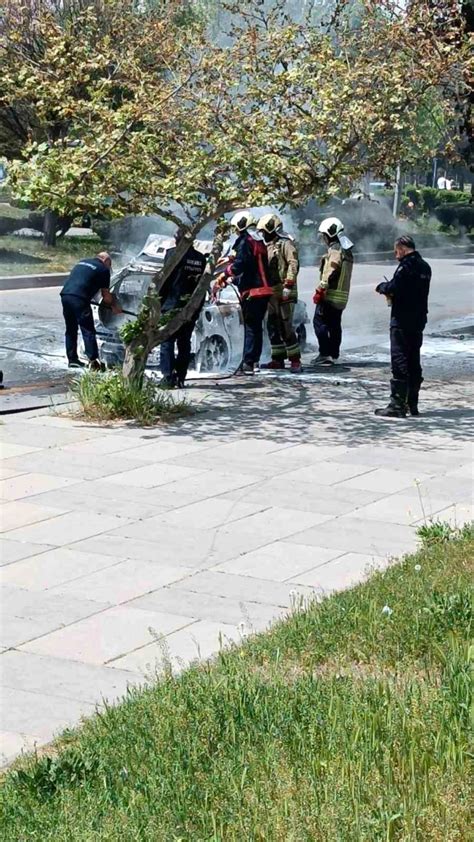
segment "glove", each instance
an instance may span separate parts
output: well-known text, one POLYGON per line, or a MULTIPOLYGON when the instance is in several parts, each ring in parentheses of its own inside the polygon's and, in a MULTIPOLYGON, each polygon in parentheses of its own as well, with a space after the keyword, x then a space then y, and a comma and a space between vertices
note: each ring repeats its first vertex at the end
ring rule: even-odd
POLYGON ((215 283, 215 286, 219 289, 224 289, 227 285, 227 281, 225 273, 222 273, 217 276, 215 283))
POLYGON ((375 291, 380 294, 384 294, 383 287, 385 286, 385 282, 381 282, 376 286, 375 291))
POLYGON ((282 293, 281 296, 282 301, 284 302, 288 301, 291 295, 291 289, 287 287, 283 287, 282 293))
POLYGON ((317 305, 323 301, 325 296, 325 290, 319 287, 318 287, 315 292, 313 296, 313 302, 316 306, 317 305))

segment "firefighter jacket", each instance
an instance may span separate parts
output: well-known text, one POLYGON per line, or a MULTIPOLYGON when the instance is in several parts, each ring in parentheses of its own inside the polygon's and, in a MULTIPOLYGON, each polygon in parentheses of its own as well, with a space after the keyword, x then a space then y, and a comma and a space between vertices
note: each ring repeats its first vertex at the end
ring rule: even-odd
POLYGON ((191 246, 165 282, 160 292, 163 313, 183 307, 186 302, 193 293, 204 270, 206 265, 206 259, 204 255, 191 246))
POLYGON ((353 267, 353 260, 352 249, 343 249, 339 242, 335 241, 329 245, 327 254, 322 258, 320 268, 320 281, 319 288, 325 290, 325 301, 333 306, 335 309, 342 310, 346 307, 348 301, 353 267))
POLYGON ((428 299, 431 276, 431 268, 427 262, 423 260, 418 251, 412 251, 401 259, 392 279, 387 282, 382 282, 376 287, 376 291, 382 294, 390 296, 392 300, 391 317, 391 327, 399 328, 408 331, 422 331, 426 325, 428 309, 428 299))
POLYGON ((297 279, 299 268, 299 262, 297 249, 293 239, 288 235, 277 235, 274 240, 267 243, 267 249, 270 278, 270 283, 274 287, 275 293, 280 296, 284 287, 288 288, 291 292, 288 301, 296 301, 298 296, 297 287, 297 279))
POLYGON ((252 296, 250 297, 260 296, 269 297, 274 292, 270 285, 267 251, 263 238, 257 232, 246 230, 240 234, 234 244, 233 249, 235 255, 225 273, 227 277, 232 279, 243 297, 252 296))

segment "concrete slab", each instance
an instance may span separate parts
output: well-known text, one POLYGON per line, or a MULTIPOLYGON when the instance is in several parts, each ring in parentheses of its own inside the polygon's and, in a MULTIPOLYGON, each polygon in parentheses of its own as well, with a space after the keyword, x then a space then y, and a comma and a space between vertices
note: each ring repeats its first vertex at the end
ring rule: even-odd
POLYGON ((5 566, 23 559, 52 549, 51 545, 30 544, 12 540, 0 539, 0 566, 5 566))
POLYGON ((379 520, 389 523, 404 524, 409 525, 417 522, 421 519, 430 519, 439 511, 447 506, 448 500, 444 499, 429 498, 423 499, 415 495, 408 495, 403 491, 397 494, 393 494, 378 501, 363 507, 353 512, 352 517, 357 518, 379 520))
POLYGON ((174 672, 179 672, 193 662, 205 660, 212 656, 221 648, 226 648, 230 643, 241 641, 241 635, 238 629, 231 625, 203 620, 166 637, 161 641, 145 647, 111 663, 111 667, 139 672, 150 680, 161 674, 165 665, 171 665, 174 672))
MULTIPOLYGON (((212 571, 205 571, 196 574, 170 587, 177 590, 181 588, 192 592, 218 596, 224 596, 235 600, 274 605, 284 608, 291 607, 294 597, 291 586, 281 583, 257 578, 212 571)), ((298 592, 303 596, 311 596, 311 589, 302 587, 298 592)))
POLYGON ((110 661, 148 644, 163 635, 193 623, 195 619, 176 615, 135 609, 130 607, 114 607, 32 641, 20 647, 22 651, 26 651, 53 657, 93 664, 104 664, 110 661))
POLYGON ((200 468, 184 467, 175 464, 171 465, 160 463, 156 463, 120 472, 120 464, 116 464, 116 472, 106 477, 105 482, 113 484, 123 484, 129 486, 141 488, 152 488, 176 481, 182 482, 189 477, 194 475, 200 473, 200 468))
POLYGON ((44 592, 40 593, 12 586, 2 586, 2 610, 0 618, 0 645, 7 647, 16 646, 40 637, 54 630, 103 611, 109 605, 90 599, 84 599, 70 598, 63 595, 55 595, 44 592))
POLYGON ((138 561, 128 559, 101 570, 94 571, 66 583, 62 583, 57 585, 48 592, 53 593, 64 594, 70 597, 85 598, 90 594, 94 594, 95 599, 117 605, 128 601, 174 582, 179 581, 193 572, 190 568, 138 561))
POLYGON ((304 574, 294 576, 292 581, 298 585, 307 585, 326 595, 338 590, 347 588, 359 582, 375 569, 384 569, 389 563, 386 557, 362 553, 347 553, 304 574))
POLYGON ((421 473, 417 475, 412 472, 407 472, 383 468, 379 468, 367 473, 363 474, 344 481, 338 484, 339 489, 372 491, 379 492, 389 495, 405 489, 414 488, 416 492, 417 484, 429 478, 429 474, 425 473, 421 473))
POLYGON ((263 548, 247 553, 213 568, 213 572, 221 572, 253 577, 281 582, 289 580, 295 581, 298 575, 330 561, 339 555, 339 551, 330 549, 299 544, 289 544, 282 541, 278 541, 267 545, 263 548))
POLYGON ((22 734, 14 732, 0 731, 0 767, 7 765, 24 752, 28 752, 34 750, 36 744, 43 742, 42 738, 37 735, 22 734))
POLYGON ((76 726, 83 716, 91 715, 95 712, 96 706, 87 702, 61 698, 53 695, 26 691, 4 687, 2 691, 1 703, 1 717, 3 726, 7 732, 13 732, 19 734, 35 734, 42 743, 47 742, 66 728, 76 726))
MULTIPOLYGON (((11 501, 33 496, 57 489, 62 489, 75 483, 77 481, 70 478, 50 476, 46 474, 29 473, 0 481, 0 499, 11 501)), ((65 509, 60 504, 61 498, 60 493, 52 507, 65 509)), ((30 501, 38 504, 38 501, 30 501)), ((39 503, 41 505, 45 503, 39 503)))
MULTIPOLYGON (((99 570, 113 566, 125 560, 119 557, 105 556, 99 554, 82 552, 66 547, 61 547, 38 554, 31 553, 29 557, 10 564, 0 570, 0 582, 5 585, 12 585, 34 591, 47 590, 74 580, 83 578, 99 570)), ((90 597, 93 592, 91 591, 85 596, 90 597)), ((107 597, 106 602, 112 601, 107 597)))
POLYGON ((70 477, 84 480, 103 479, 111 474, 116 474, 118 470, 123 472, 139 468, 139 463, 128 460, 121 456, 118 464, 115 457, 109 455, 99 456, 92 454, 70 453, 66 456, 58 449, 51 449, 7 459, 5 463, 7 468, 15 469, 21 472, 45 473, 54 476, 70 477))
POLYGON ((170 564, 181 567, 199 569, 206 561, 212 542, 212 533, 210 533, 204 546, 197 544, 194 539, 188 540, 184 530, 171 545, 159 541, 143 540, 137 538, 111 534, 97 536, 75 544, 74 549, 83 552, 98 554, 103 557, 112 559, 116 557, 141 560, 161 564, 170 564))
POLYGON ((0 449, 0 460, 7 460, 13 458, 22 456, 40 450, 39 446, 27 446, 13 443, 1 442, 0 449))
MULTIPOLYGON (((15 529, 10 529, 6 537, 15 540, 37 543, 47 543, 54 546, 62 546, 111 530, 127 523, 127 519, 110 515, 106 516, 88 513, 86 518, 82 512, 71 512, 55 517, 50 516, 48 520, 15 529)), ((17 505, 27 505, 25 504, 13 504, 17 505)))
POLYGON ((341 551, 367 553, 381 556, 390 555, 395 556, 415 550, 417 543, 417 539, 414 527, 368 519, 343 516, 326 523, 324 529, 313 528, 289 537, 284 540, 293 543, 318 546, 337 549, 341 551))
POLYGON ((133 489, 117 486, 128 492, 129 499, 116 499, 115 494, 112 498, 107 492, 100 493, 94 487, 94 483, 73 480, 74 484, 72 487, 37 495, 30 500, 40 505, 57 506, 62 502, 70 510, 86 512, 92 512, 96 514, 122 517, 128 519, 145 519, 165 512, 169 509, 163 506, 150 505, 143 495, 141 499, 135 501, 132 496, 133 489))
POLYGON ((259 631, 267 627, 270 622, 280 616, 283 609, 279 606, 239 600, 226 597, 188 591, 182 588, 176 589, 165 587, 137 599, 130 603, 131 607, 192 617, 201 620, 207 620, 237 627, 244 622, 248 628, 259 631))
POLYGON ((350 453, 335 457, 335 461, 357 465, 368 465, 375 469, 386 467, 393 470, 411 473, 416 477, 424 473, 433 476, 444 473, 463 464, 466 458, 463 452, 456 449, 447 452, 443 450, 429 449, 428 442, 425 436, 425 447, 421 449, 410 449, 406 447, 388 447, 382 448, 369 445, 351 449, 350 453))
POLYGON ((15 535, 11 533, 21 528, 42 521, 48 520, 64 513, 68 509, 40 506, 27 502, 13 501, 15 502, 5 502, 0 508, 0 532, 5 533, 10 532, 11 536, 4 536, 15 539, 15 535))
POLYGON ((0 666, 3 686, 11 689, 50 695, 60 698, 93 703, 106 699, 109 703, 126 694, 128 685, 136 684, 140 679, 137 674, 107 667, 85 664, 22 651, 10 650, 0 657, 0 666))
POLYGON ((346 459, 346 453, 339 457, 335 457, 335 461, 322 461, 322 462, 303 468, 296 469, 285 474, 285 482, 293 483, 294 482, 311 483, 318 486, 331 486, 336 483, 339 483, 349 478, 367 473, 373 470, 373 466, 369 463, 365 464, 350 464, 342 461, 346 459), (342 460, 337 462, 336 459, 342 460))
POLYGON ((242 503, 224 499, 220 497, 210 497, 204 501, 200 501, 187 506, 174 509, 166 514, 155 518, 155 522, 163 523, 180 528, 184 526, 199 529, 210 529, 219 527, 226 523, 237 521, 241 522, 244 529, 248 518, 257 512, 269 507, 263 498, 259 504, 253 503, 242 503))
POLYGON ((223 499, 239 500, 244 499, 249 503, 259 503, 263 500, 272 500, 278 502, 279 507, 288 507, 294 510, 307 511, 323 515, 338 515, 347 514, 384 496, 384 491, 364 491, 360 489, 347 488, 345 482, 321 488, 317 483, 300 483, 296 482, 288 483, 285 476, 284 482, 279 478, 271 478, 255 485, 247 488, 229 492, 223 495, 223 499))

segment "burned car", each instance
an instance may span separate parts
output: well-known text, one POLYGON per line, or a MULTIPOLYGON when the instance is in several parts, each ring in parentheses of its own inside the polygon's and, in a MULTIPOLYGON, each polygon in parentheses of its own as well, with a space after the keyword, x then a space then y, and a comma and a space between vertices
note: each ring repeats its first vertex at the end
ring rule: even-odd
MULTIPOLYGON (((235 287, 230 283, 214 297, 208 294, 201 311, 192 338, 192 354, 188 377, 223 376, 235 373, 242 363, 244 340, 244 328, 239 296, 235 287)), ((142 251, 113 277, 111 286, 124 312, 116 315, 102 303, 94 305, 95 324, 101 360, 109 366, 122 364, 124 357, 124 348, 119 332, 121 326, 134 319, 156 272, 163 266, 166 258, 175 247, 174 239, 150 234, 142 251)), ((295 329, 303 349, 306 341, 306 324, 309 320, 304 302, 298 301, 294 313, 295 329)), ((160 351, 159 346, 149 355, 147 367, 152 370, 160 370, 160 351)), ((213 246, 211 241, 196 240, 193 247, 207 255, 213 246)), ((265 330, 262 363, 270 359, 270 346, 267 333, 265 330)))

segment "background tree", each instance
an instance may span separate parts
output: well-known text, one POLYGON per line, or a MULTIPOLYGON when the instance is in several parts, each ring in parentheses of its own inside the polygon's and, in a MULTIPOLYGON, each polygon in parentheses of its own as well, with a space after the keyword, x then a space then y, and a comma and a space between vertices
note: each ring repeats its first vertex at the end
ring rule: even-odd
MULTIPOLYGON (((416 119, 417 109, 434 92, 441 92, 442 120, 449 126, 455 119, 453 98, 465 60, 463 43, 452 35, 460 23, 456 2, 451 3, 452 15, 441 34, 432 20, 426 0, 415 0, 406 8, 395 0, 359 0, 355 16, 353 3, 338 3, 327 25, 290 20, 283 2, 266 3, 258 0, 224 4, 229 17, 229 30, 217 45, 206 40, 200 20, 182 28, 157 6, 150 23, 163 37, 135 36, 132 22, 126 48, 114 58, 114 43, 104 42, 107 64, 120 78, 120 102, 114 102, 104 64, 104 44, 94 44, 94 10, 89 7, 82 13, 81 24, 90 34, 77 45, 77 72, 88 93, 83 99, 69 95, 72 72, 56 70, 62 84, 54 86, 53 105, 63 116, 66 107, 70 122, 68 138, 77 137, 76 145, 58 140, 31 146, 24 161, 13 166, 12 183, 19 193, 64 214, 78 207, 94 211, 155 213, 188 227, 188 242, 207 224, 236 207, 275 204, 301 205, 310 195, 324 202, 330 195, 350 188, 367 171, 385 173, 400 161, 411 162, 431 154, 431 138, 420 133, 416 119)), ((185 239, 151 286, 137 321, 126 327, 126 375, 141 378, 149 352, 192 315, 208 283, 211 266, 185 308, 162 325, 159 288, 187 247, 185 239)), ((45 63, 40 71, 30 65, 26 83, 35 92, 42 83, 41 108, 51 108, 51 89, 44 81, 45 63)), ((130 3, 121 0, 103 0, 103 6, 130 14, 130 3)), ((64 43, 61 31, 58 50, 64 56, 64 43)), ((222 237, 216 241, 213 259, 217 257, 222 237)))

